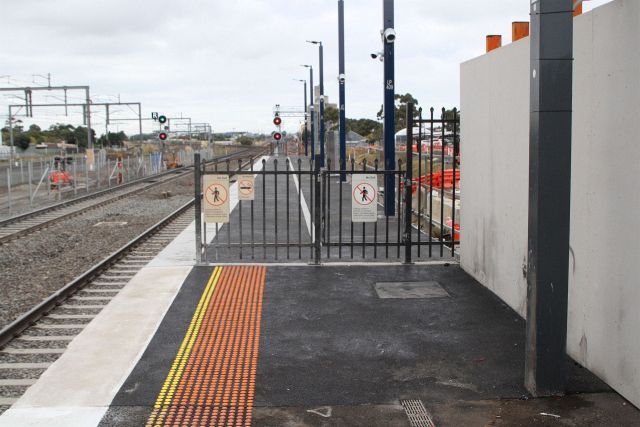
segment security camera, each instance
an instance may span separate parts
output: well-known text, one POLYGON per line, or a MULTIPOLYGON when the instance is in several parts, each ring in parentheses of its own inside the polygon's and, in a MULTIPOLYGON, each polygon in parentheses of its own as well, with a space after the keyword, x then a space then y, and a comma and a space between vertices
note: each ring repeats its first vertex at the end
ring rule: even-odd
POLYGON ((379 59, 381 63, 384 59, 384 55, 383 52, 378 52, 376 53, 371 53, 370 55, 372 59, 379 59))
POLYGON ((346 77, 345 74, 340 74, 338 77, 339 82, 342 83, 346 81, 346 77))
POLYGON ((383 35, 384 41, 388 42, 389 43, 394 43, 396 39, 396 33, 394 29, 392 28, 388 28, 384 30, 383 35))

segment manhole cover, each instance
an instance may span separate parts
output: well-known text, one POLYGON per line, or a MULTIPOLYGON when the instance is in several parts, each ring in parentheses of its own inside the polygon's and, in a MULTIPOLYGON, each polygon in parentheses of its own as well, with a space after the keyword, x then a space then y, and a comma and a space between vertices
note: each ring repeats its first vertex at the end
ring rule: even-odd
POLYGON ((375 290, 379 298, 384 299, 425 299, 450 297, 446 290, 436 281, 427 281, 423 282, 380 282, 375 284, 375 290))

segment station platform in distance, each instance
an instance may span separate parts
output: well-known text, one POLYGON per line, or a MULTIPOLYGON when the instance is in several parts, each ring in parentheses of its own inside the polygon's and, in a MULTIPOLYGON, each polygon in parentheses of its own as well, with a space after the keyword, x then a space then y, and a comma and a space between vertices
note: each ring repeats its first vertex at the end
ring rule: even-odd
MULTIPOLYGON (((639 425, 639 412, 586 370, 567 359, 570 376, 568 396, 549 399, 529 399, 523 385, 525 321, 462 270, 452 257, 425 259, 410 265, 387 259, 369 262, 376 246, 364 246, 364 259, 352 258, 349 246, 340 259, 337 250, 317 266, 308 264, 311 246, 290 247, 275 259, 275 246, 259 247, 254 239, 253 257, 242 244, 228 252, 209 246, 205 264, 195 264, 195 222, 144 267, 71 343, 65 352, 11 408, 0 416, 0 426, 94 427, 127 426, 155 427, 166 426, 402 426, 569 425, 639 425), (256 255, 266 249, 273 251, 266 261, 256 255), (300 249, 305 256, 296 261, 300 249)), ((223 224, 216 235, 209 233, 206 241, 227 240, 223 224)), ((313 228, 302 223, 303 239, 310 240, 313 228)), ((238 213, 232 206, 231 219, 238 213)))

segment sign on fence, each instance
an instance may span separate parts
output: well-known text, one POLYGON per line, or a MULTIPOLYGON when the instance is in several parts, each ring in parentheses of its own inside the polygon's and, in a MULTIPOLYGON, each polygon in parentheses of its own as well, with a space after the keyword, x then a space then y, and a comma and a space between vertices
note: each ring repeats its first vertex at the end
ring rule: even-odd
POLYGON ((354 174, 352 178, 352 222, 377 222, 378 197, 377 175, 354 174))
POLYGON ((204 220, 208 223, 229 223, 229 175, 204 175, 204 220))
POLYGON ((238 175, 237 179, 238 187, 238 200, 243 201, 250 201, 254 200, 255 196, 255 181, 253 175, 238 175))

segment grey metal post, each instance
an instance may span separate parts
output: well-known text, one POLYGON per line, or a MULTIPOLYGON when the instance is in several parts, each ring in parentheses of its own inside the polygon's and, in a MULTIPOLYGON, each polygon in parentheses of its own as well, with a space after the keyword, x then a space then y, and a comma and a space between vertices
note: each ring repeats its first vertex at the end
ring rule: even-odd
POLYGON ((140 142, 142 144, 143 139, 142 134, 142 116, 141 107, 141 103, 138 103, 139 124, 139 128, 140 142))
MULTIPOLYGON (((384 118, 384 156, 385 172, 394 171, 396 167, 395 150, 395 67, 394 46, 395 40, 392 42, 387 41, 384 35, 385 30, 394 28, 394 0, 383 0, 383 34, 384 58, 384 106, 383 110, 384 118)), ((385 173, 384 196, 384 202, 385 214, 388 216, 395 216, 395 177, 393 173, 385 173)))
POLYGON ((107 185, 109 189, 111 186, 111 174, 110 161, 108 157, 107 157, 106 161, 107 175, 107 180, 108 182, 107 185))
MULTIPOLYGON (((90 186, 89 175, 88 170, 87 161, 85 158, 84 166, 85 178, 85 182, 86 192, 88 193, 90 190, 90 186)), ((95 161, 95 156, 94 159, 95 161)))
POLYGON ((33 205, 33 191, 32 187, 33 173, 33 166, 32 161, 29 161, 28 168, 28 178, 29 196, 30 206, 32 209, 33 205))
POLYGON ((412 261, 412 209, 413 211, 412 198, 413 170, 413 123, 414 107, 413 103, 408 103, 406 110, 406 116, 407 130, 406 135, 407 139, 406 146, 406 172, 404 184, 405 210, 405 227, 404 234, 405 256, 404 263, 409 265, 412 261))
POLYGON ((340 178, 341 181, 346 181, 346 87, 345 64, 344 7, 344 0, 338 0, 338 7, 339 31, 339 143, 340 178))
POLYGON ((571 175, 572 95, 573 47, 573 0, 568 0, 531 0, 530 150, 528 256, 527 279, 528 286, 525 373, 525 386, 533 396, 564 395, 566 383, 566 350, 567 328, 571 175))
POLYGON ((9 213, 11 216, 12 208, 12 203, 11 182, 11 169, 9 168, 5 171, 7 171, 7 185, 8 191, 7 196, 9 213))
POLYGON ((91 149, 92 147, 93 149, 93 143, 91 129, 91 115, 90 106, 91 102, 90 97, 90 88, 86 86, 85 92, 86 90, 86 107, 85 111, 86 111, 87 133, 88 143, 87 147, 91 149))
POLYGON ((201 166, 200 153, 196 152, 194 155, 194 170, 195 184, 194 188, 195 208, 196 248, 196 263, 203 263, 202 240, 202 208, 201 201, 202 191, 201 184, 202 186, 201 166))
POLYGON ((77 195, 77 164, 76 166, 77 160, 77 156, 75 160, 74 158, 73 167, 73 183, 74 195, 77 195))
POLYGON ((312 175, 314 180, 314 224, 314 258, 312 261, 312 265, 320 265, 321 253, 322 226, 321 207, 321 161, 319 157, 316 157, 314 164, 314 174, 312 175))
POLYGON ((24 176, 23 161, 24 160, 20 159, 20 181, 22 185, 24 182, 24 176))

